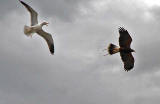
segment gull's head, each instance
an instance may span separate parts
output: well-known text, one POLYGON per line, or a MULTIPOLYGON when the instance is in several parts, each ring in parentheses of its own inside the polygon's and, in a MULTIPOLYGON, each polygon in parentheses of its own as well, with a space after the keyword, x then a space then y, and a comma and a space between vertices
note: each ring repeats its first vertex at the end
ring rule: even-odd
POLYGON ((48 26, 49 23, 47 22, 43 22, 41 25, 43 26, 44 25, 48 26))

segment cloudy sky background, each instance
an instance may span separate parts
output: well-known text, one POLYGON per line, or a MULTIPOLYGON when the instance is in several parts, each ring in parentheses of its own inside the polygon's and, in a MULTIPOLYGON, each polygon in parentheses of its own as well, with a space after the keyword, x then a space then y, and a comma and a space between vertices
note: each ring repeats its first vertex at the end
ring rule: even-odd
POLYGON ((55 56, 50 55, 46 42, 39 36, 35 35, 31 38, 25 36, 23 32, 23 27, 25 24, 30 25, 30 18, 29 14, 24 7, 20 4, 18 0, 0 0, 0 32, 1 30, 0 46, 0 104, 159 104, 160 100, 160 81, 159 83, 160 75, 160 50, 159 46, 160 42, 160 2, 156 0, 87 0, 25 0, 25 2, 32 6, 39 14, 39 22, 46 21, 50 23, 48 27, 44 27, 45 30, 52 34, 55 44, 55 56), (118 26, 122 26, 128 30, 133 39, 132 48, 137 51, 133 54, 136 60, 134 69, 128 73, 123 70, 123 64, 118 54, 111 56, 102 56, 106 53, 101 51, 111 43, 118 44, 118 26))

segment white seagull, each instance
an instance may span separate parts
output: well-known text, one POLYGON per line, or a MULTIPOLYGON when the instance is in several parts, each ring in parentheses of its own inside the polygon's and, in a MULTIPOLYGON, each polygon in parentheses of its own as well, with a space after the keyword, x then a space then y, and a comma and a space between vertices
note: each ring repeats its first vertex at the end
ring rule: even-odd
POLYGON ((47 43, 50 50, 51 54, 54 54, 54 44, 51 34, 44 31, 43 32, 42 26, 46 25, 47 27, 49 23, 45 22, 43 22, 40 24, 38 24, 38 13, 28 5, 24 2, 20 0, 19 0, 26 8, 30 13, 31 17, 31 26, 26 26, 25 24, 24 29, 24 34, 28 36, 32 36, 33 33, 36 33, 45 39, 47 43))

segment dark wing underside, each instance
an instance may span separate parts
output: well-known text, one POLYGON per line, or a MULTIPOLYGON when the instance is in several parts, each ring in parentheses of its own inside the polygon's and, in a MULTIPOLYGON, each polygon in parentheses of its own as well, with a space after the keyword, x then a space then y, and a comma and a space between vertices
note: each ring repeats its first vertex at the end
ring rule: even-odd
POLYGON ((37 33, 45 39, 48 45, 49 49, 52 55, 53 53, 54 55, 54 42, 52 37, 51 34, 48 33, 42 30, 39 30, 37 33))
POLYGON ((131 53, 128 53, 120 52, 120 55, 122 60, 124 64, 124 70, 126 71, 130 71, 134 66, 134 58, 131 53))
POLYGON ((122 27, 120 27, 119 30, 120 37, 119 38, 119 46, 122 47, 126 48, 130 48, 130 45, 132 41, 132 39, 127 30, 126 30, 122 27))

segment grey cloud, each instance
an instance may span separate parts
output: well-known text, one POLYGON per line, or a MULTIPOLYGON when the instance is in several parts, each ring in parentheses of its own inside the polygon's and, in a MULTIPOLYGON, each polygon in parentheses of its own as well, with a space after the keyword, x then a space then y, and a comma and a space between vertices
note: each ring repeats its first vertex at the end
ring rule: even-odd
MULTIPOLYGON (((37 1, 25 0, 27 1, 23 1, 25 2, 32 7, 39 13, 40 13, 40 16, 44 16, 42 17, 47 18, 49 16, 53 18, 58 18, 64 21, 71 21, 76 17, 74 16, 79 15, 79 7, 80 9, 81 5, 84 5, 89 6, 90 1, 92 1, 93 0, 88 0, 87 2, 84 0, 54 0, 55 1, 47 0, 46 1, 42 0, 37 1)), ((13 11, 21 12, 23 11, 27 12, 26 11, 22 9, 26 9, 19 3, 19 0, 6 0, 4 1, 2 0, 0 5, 0 9, 1 17, 3 17, 7 14, 11 13, 13 11)))
POLYGON ((55 0, 53 1, 49 0, 43 1, 45 0, 39 0, 38 2, 36 1, 32 1, 32 2, 28 0, 29 1, 25 1, 25 2, 36 10, 39 14, 45 18, 49 17, 48 16, 52 18, 58 18, 66 22, 70 22, 74 20, 75 18, 75 16, 79 15, 80 11, 81 4, 82 5, 89 6, 91 5, 89 5, 92 0, 84 1, 86 0, 55 0))
POLYGON ((45 0, 40 0, 37 4, 40 6, 43 13, 50 16, 56 16, 61 19, 65 21, 70 21, 74 19, 76 15, 78 15, 80 11, 79 10, 79 9, 81 5, 85 5, 89 6, 90 5, 86 5, 92 0, 84 1, 86 0, 56 0, 52 1, 48 0, 44 1, 45 0))
POLYGON ((0 3, 1 1, 0 6, 0 15, 2 20, 2 17, 5 17, 5 15, 11 13, 13 11, 18 9, 18 0, 1 0, 0 3))
MULTIPOLYGON (((160 7, 158 6, 153 7, 150 9, 150 13, 153 15, 155 19, 158 20, 160 18, 159 16, 160 16, 160 7)), ((157 21, 157 22, 159 22, 157 21)))

